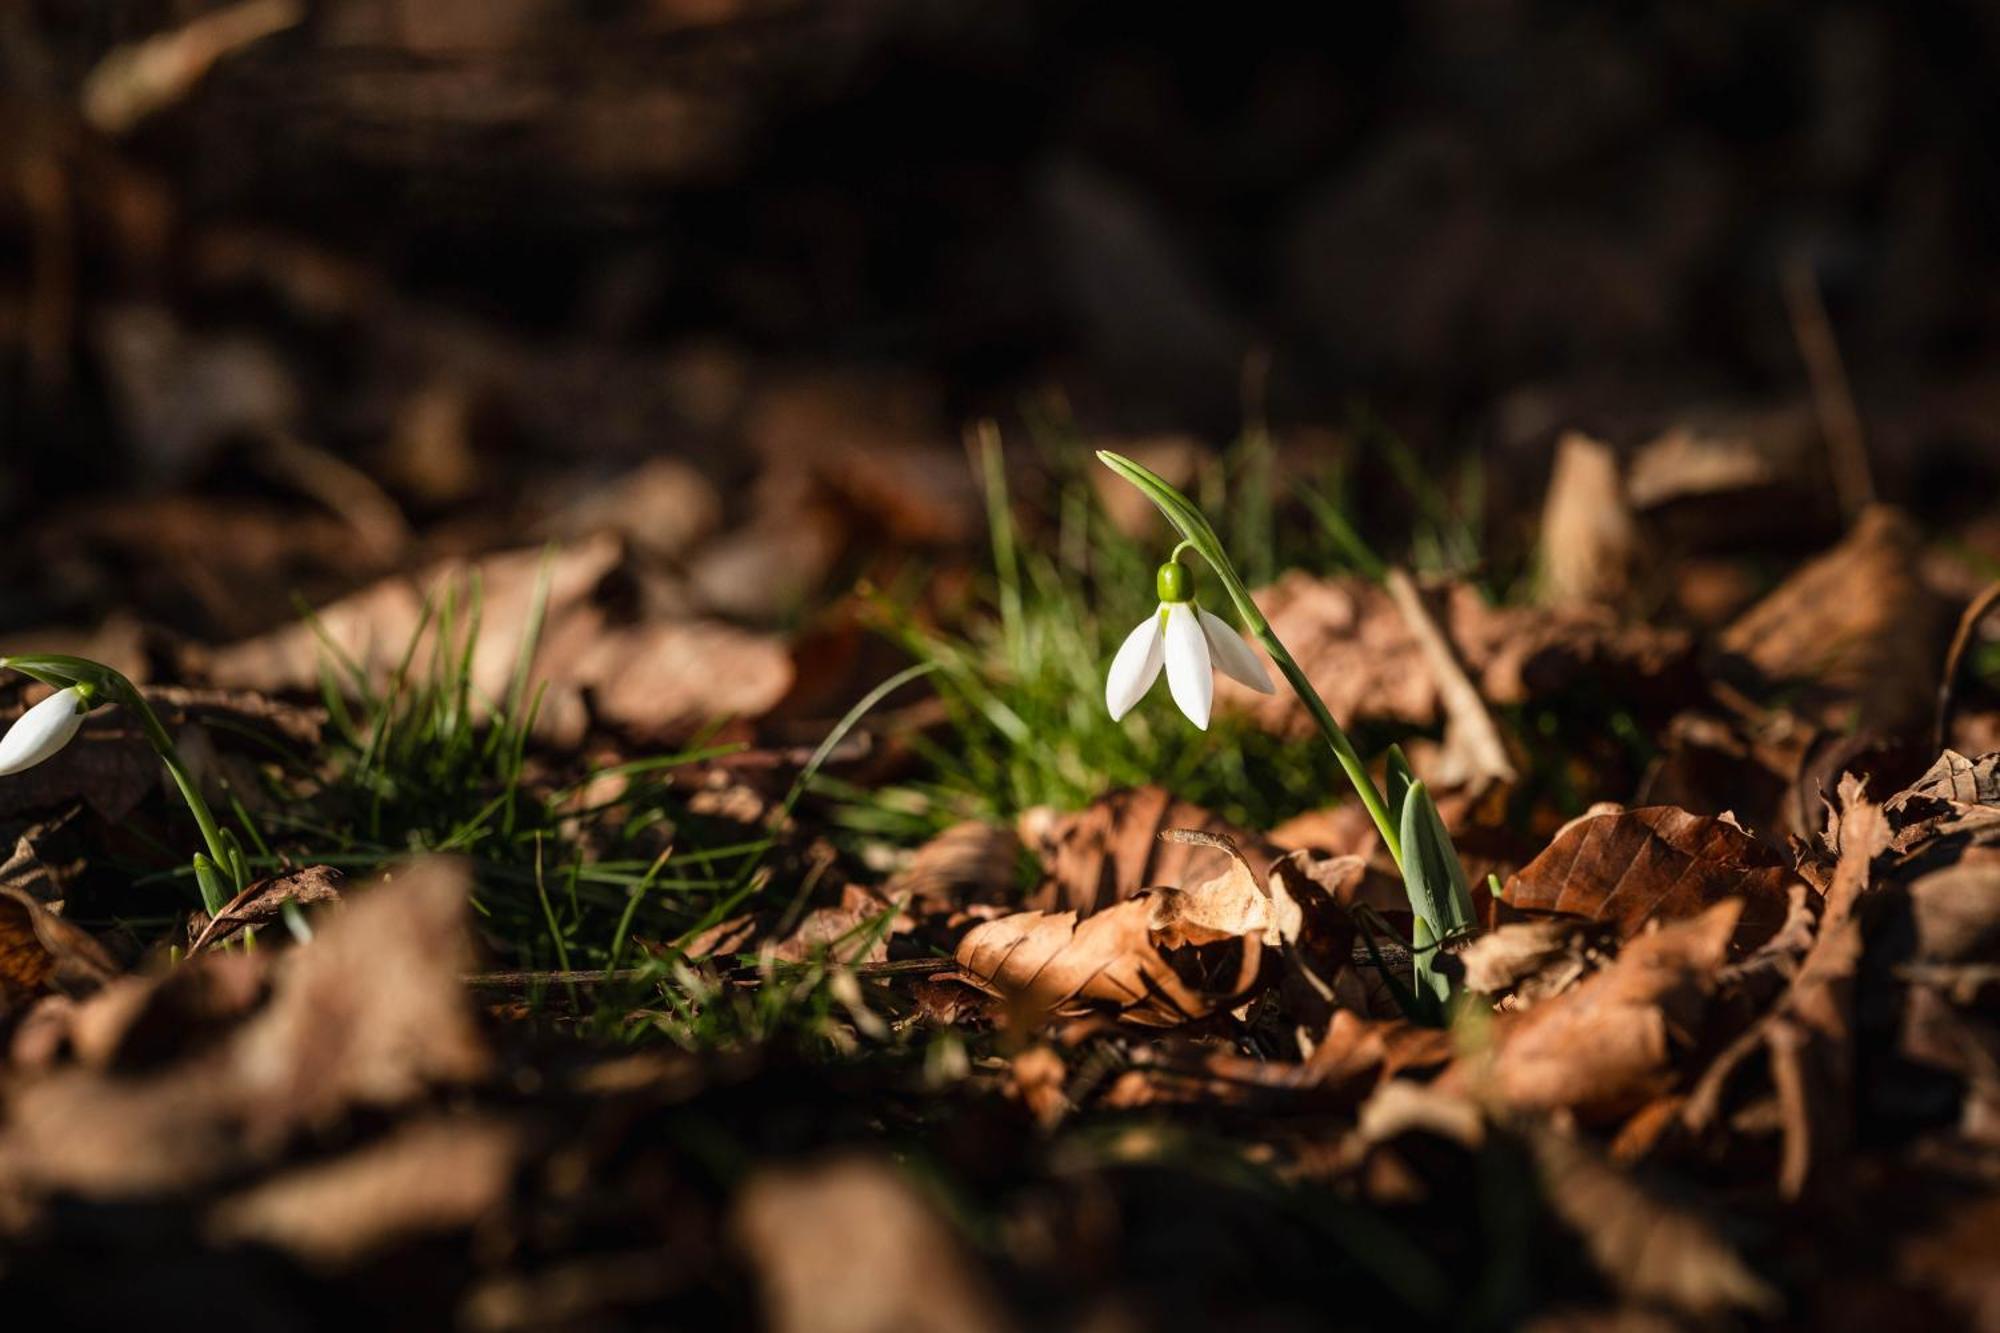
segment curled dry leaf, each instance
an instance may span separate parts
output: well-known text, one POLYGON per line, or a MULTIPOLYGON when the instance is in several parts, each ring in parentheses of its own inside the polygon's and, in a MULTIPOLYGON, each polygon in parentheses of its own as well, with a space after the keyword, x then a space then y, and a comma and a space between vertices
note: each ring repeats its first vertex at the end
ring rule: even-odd
POLYGON ((1507 996, 1517 1009, 1564 992, 1587 974, 1616 942, 1608 926, 1564 917, 1504 924, 1475 938, 1458 953, 1467 988, 1480 995, 1507 996))
POLYGON ((1735 946, 1752 950, 1784 926, 1790 888, 1801 881, 1780 855, 1727 820, 1698 816, 1675 807, 1657 806, 1585 816, 1565 826, 1548 848, 1507 882, 1503 896, 1507 907, 1521 911, 1557 912, 1608 922, 1629 938, 1650 922, 1694 918, 1728 898, 1740 902, 1735 946))
POLYGON ((778 1333, 878 1333, 890 1329, 919 1333, 998 1333, 1010 1326, 978 1265, 954 1233, 950 1223, 887 1162, 873 1157, 849 1156, 793 1168, 765 1169, 750 1180, 739 1197, 729 1228, 758 1279, 767 1325, 778 1333))
POLYGON ((1678 1081, 1677 1059, 1695 1045, 1740 915, 1738 902, 1719 903, 1695 918, 1667 924, 1628 941, 1615 962, 1564 993, 1509 1021, 1503 1016, 1493 1052, 1464 1058, 1450 1072, 1475 1081, 1484 1078, 1505 1102, 1523 1108, 1571 1110, 1586 1120, 1597 1121, 1628 1115, 1678 1081))
POLYGON ((337 869, 324 865, 306 867, 299 870, 253 882, 226 904, 213 920, 198 915, 190 921, 190 954, 202 952, 241 935, 245 929, 260 929, 280 919, 286 902, 296 903, 301 909, 319 904, 339 901, 346 877, 337 869))
POLYGON ((1094 1006, 1110 1006, 1127 1020, 1147 1026, 1170 1026, 1192 1021, 1240 1003, 1259 981, 1265 949, 1297 934, 1299 913, 1280 883, 1266 889, 1231 845, 1227 869, 1185 891, 1168 889, 1130 898, 1080 920, 1075 913, 1023 912, 981 924, 965 935, 956 952, 957 978, 1005 1000, 1032 1023, 1048 1015, 1086 1012, 1094 1006))
POLYGON ((1078 812, 1061 814, 1043 806, 1024 812, 1017 823, 1022 843, 1040 858, 1046 877, 1027 905, 1046 911, 1070 910, 1086 916, 1132 895, 1148 885, 1183 883, 1223 871, 1225 858, 1219 851, 1199 843, 1162 841, 1158 835, 1167 828, 1191 829, 1228 838, 1245 853, 1262 861, 1276 857, 1276 849, 1228 824, 1201 807, 1177 799, 1160 787, 1147 787, 1111 793, 1078 812))

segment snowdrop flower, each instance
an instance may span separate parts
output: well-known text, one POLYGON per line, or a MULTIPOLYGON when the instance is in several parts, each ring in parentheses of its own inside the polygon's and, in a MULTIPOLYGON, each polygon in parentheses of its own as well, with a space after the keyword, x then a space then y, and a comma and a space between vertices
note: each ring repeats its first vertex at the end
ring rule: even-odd
POLYGON ((15 774, 43 762, 60 750, 76 735, 89 705, 83 693, 74 685, 59 690, 26 711, 0 739, 0 776, 15 774))
POLYGON ((1262 665, 1240 634, 1224 620, 1198 607, 1189 597, 1191 575, 1178 561, 1169 561, 1157 570, 1158 611, 1131 631, 1115 656, 1108 673, 1105 702, 1113 720, 1122 719, 1154 683, 1164 667, 1173 701, 1197 727, 1205 730, 1209 723, 1214 686, 1212 668, 1218 668, 1242 684, 1267 694, 1275 690, 1262 665))

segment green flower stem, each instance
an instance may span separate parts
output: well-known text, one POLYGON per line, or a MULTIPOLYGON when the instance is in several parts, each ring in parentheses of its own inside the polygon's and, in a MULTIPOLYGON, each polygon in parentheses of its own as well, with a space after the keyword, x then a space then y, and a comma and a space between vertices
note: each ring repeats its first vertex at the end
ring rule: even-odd
MULTIPOLYGON (((114 669, 88 659, 58 654, 27 654, 0 658, 0 668, 14 670, 56 687, 77 687, 83 692, 124 707, 139 719, 144 734, 166 767, 195 820, 214 865, 238 893, 244 888, 242 859, 220 827, 172 739, 154 709, 128 678, 114 669)), ((223 901, 205 901, 217 895, 210 883, 201 884, 205 905, 211 915, 220 910, 223 901)))
POLYGON ((1179 490, 1139 464, 1110 451, 1098 451, 1099 460, 1143 492, 1156 505, 1183 539, 1173 556, 1188 548, 1198 553, 1219 578, 1247 629, 1264 647, 1313 718, 1370 815, 1393 859, 1401 868, 1403 859, 1400 833, 1384 799, 1354 747, 1317 692, 1256 605, 1205 516, 1179 490))

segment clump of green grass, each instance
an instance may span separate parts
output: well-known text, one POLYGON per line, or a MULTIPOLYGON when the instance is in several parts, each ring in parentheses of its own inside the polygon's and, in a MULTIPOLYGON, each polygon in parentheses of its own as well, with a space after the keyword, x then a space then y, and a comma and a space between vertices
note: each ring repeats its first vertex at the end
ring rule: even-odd
MULTIPOLYGON (((849 792, 844 821, 863 832, 913 838, 960 817, 1008 819, 1035 805, 1078 808, 1113 788, 1157 783, 1246 827, 1264 828, 1332 799, 1346 785, 1323 745, 1285 741, 1235 714, 1219 713, 1206 734, 1193 730, 1160 698, 1147 699, 1121 724, 1110 720, 1103 703, 1103 673, 1121 637, 1154 608, 1153 570, 1168 553, 1171 541, 1139 542, 1113 527, 1074 460, 1090 456, 1076 441, 1055 441, 1045 448, 1051 498, 1039 523, 1026 522, 1013 501, 997 441, 989 430, 978 443, 992 540, 991 592, 962 629, 927 627, 903 609, 910 598, 879 598, 889 630, 914 657, 936 669, 936 686, 950 725, 943 739, 916 740, 932 772, 923 780, 874 794, 849 792)), ((1281 502, 1273 481, 1275 450, 1267 431, 1252 427, 1194 485, 1195 493, 1230 499, 1213 505, 1226 544, 1254 584, 1290 568, 1378 577, 1387 566, 1362 536, 1336 459, 1291 503, 1281 502)), ((1400 446, 1386 446, 1420 496, 1424 560, 1458 559, 1474 542, 1455 505, 1436 492, 1400 446)), ((1215 608, 1221 591, 1197 586, 1215 608)))

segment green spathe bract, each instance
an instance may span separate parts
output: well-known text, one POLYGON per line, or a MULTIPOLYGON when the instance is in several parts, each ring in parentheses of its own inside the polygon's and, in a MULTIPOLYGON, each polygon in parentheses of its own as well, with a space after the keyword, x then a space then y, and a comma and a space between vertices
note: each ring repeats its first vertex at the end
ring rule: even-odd
POLYGON ((1386 799, 1322 699, 1257 607, 1209 521, 1183 493, 1144 467, 1111 451, 1097 451, 1098 460, 1146 494, 1182 538, 1182 546, 1200 555, 1219 579, 1248 631, 1261 643, 1311 715, 1369 813, 1404 878, 1405 887, 1417 925, 1414 938, 1419 1000, 1448 1001, 1451 982, 1435 968, 1438 944, 1449 944, 1474 928, 1475 922, 1463 870, 1433 801, 1422 784, 1414 781, 1400 751, 1392 751, 1389 764, 1390 796, 1386 799))

